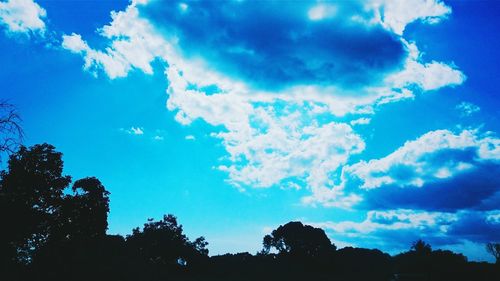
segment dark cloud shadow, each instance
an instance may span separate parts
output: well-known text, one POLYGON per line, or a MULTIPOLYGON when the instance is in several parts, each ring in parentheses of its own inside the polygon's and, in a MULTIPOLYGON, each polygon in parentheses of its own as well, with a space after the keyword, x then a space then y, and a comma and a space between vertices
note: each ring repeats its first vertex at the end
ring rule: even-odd
POLYGON ((368 26, 351 18, 356 15, 362 17, 369 18, 370 14, 356 1, 335 1, 325 3, 334 6, 335 16, 312 22, 308 17, 308 11, 316 4, 303 1, 290 2, 276 1, 189 1, 184 4, 176 1, 156 1, 140 9, 141 13, 153 22, 155 26, 170 36, 178 37, 180 46, 185 55, 189 57, 202 57, 218 70, 231 76, 245 81, 256 88, 279 89, 298 84, 330 85, 335 84, 350 88, 375 82, 385 73, 401 67, 406 51, 402 43, 397 37, 378 25, 368 26))
POLYGON ((500 165, 491 162, 479 164, 474 168, 468 171, 447 179, 437 180, 427 183, 421 187, 416 187, 412 186, 402 187, 394 185, 388 185, 375 189, 362 192, 364 200, 360 207, 366 209, 389 209, 402 208, 432 211, 454 211, 464 209, 468 209, 485 210, 497 208, 500 204, 499 197, 498 175, 500 175, 500 165), (493 198, 496 202, 492 202, 493 198))

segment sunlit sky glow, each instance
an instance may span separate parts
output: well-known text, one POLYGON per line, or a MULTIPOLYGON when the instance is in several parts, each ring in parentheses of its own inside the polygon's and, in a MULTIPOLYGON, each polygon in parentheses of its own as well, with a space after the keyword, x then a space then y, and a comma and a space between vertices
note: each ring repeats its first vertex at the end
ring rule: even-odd
POLYGON ((105 0, 101 1, 1 0, 0 5, 0 97, 16 105, 23 116, 27 145, 48 141, 64 154, 65 172, 77 178, 96 175, 112 194, 108 233, 126 235, 149 218, 159 218, 166 213, 176 214, 190 237, 205 235, 211 254, 260 250, 262 237, 277 226, 295 219, 323 228, 337 246, 376 247, 393 254, 408 249, 412 241, 421 238, 436 247, 465 253, 472 260, 491 260, 483 245, 498 238, 500 231, 500 139, 497 133, 500 129, 498 88, 500 57, 500 4, 496 1, 385 0, 343 1, 219 1, 105 0))

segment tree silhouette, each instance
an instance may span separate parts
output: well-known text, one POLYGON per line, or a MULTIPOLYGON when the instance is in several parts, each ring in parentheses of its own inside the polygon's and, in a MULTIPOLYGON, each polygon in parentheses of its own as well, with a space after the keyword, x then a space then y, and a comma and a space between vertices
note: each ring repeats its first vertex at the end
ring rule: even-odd
POLYGON ((64 235, 68 238, 94 238, 103 237, 106 233, 108 225, 107 221, 107 217, 109 210, 109 193, 97 178, 93 177, 89 177, 75 181, 72 187, 73 195, 69 195, 64 197, 60 218, 61 224, 64 228, 64 235))
POLYGON ((208 250, 206 249, 207 243, 203 237, 198 238, 192 243, 183 232, 182 225, 179 225, 175 216, 171 215, 165 215, 162 220, 156 221, 149 219, 142 229, 137 228, 133 229, 132 235, 127 236, 127 245, 141 261, 151 265, 160 266, 167 268, 174 269, 191 262, 200 256, 207 256, 208 250))
POLYGON ((432 252, 432 248, 431 245, 422 240, 418 240, 414 242, 411 247, 411 250, 420 255, 426 255, 431 253, 432 252))
POLYGON ((271 235, 266 235, 263 239, 263 253, 270 253, 271 248, 275 248, 280 254, 286 254, 298 256, 317 257, 330 253, 336 249, 335 245, 331 244, 330 240, 322 229, 312 227, 308 225, 304 225, 300 222, 290 222, 272 231, 271 235))
POLYGON ((50 239, 51 230, 57 225, 56 219, 61 208, 63 190, 71 183, 71 177, 62 175, 63 165, 61 153, 55 151, 54 146, 47 144, 40 144, 29 148, 21 146, 17 153, 10 155, 8 163, 8 171, 2 171, 0 183, 0 198, 1 204, 0 219, 5 230, 3 235, 4 247, 12 249, 8 252, 15 252, 15 258, 26 263, 30 262, 32 254, 50 239))
POLYGON ((20 116, 15 107, 11 104, 5 101, 0 100, 0 153, 6 152, 9 154, 13 153, 18 147, 21 143, 23 138, 23 132, 22 128, 20 124, 22 120, 21 120, 20 116))
POLYGON ((487 242, 486 247, 487 252, 494 256, 495 259, 497 264, 500 264, 500 243, 488 243, 487 242))

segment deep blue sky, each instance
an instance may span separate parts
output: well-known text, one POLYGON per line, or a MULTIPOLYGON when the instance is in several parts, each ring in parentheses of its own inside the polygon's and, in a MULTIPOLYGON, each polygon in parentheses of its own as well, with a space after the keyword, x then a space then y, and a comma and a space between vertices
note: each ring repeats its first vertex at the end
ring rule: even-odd
POLYGON ((498 81, 500 77, 499 3, 495 1, 433 1, 413 0, 399 6, 397 1, 164 1, 63 1, 1 0, 0 5, 0 97, 16 105, 22 114, 27 146, 48 141, 64 154, 65 172, 75 178, 97 176, 112 194, 108 233, 126 234, 149 219, 172 213, 178 217, 190 237, 205 235, 211 254, 260 250, 262 237, 279 225, 294 219, 323 227, 337 246, 377 247, 392 253, 408 249, 412 241, 423 238, 435 247, 463 252, 472 260, 492 260, 484 250, 484 243, 497 239, 500 232, 500 158, 498 81))

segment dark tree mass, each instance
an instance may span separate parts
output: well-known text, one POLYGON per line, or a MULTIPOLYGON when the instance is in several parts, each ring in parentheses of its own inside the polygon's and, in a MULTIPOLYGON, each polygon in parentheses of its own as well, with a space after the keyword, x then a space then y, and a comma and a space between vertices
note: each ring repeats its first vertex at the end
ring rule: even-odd
POLYGON ((160 220, 149 219, 143 226, 133 229, 131 234, 125 237, 117 235, 107 235, 110 194, 96 177, 87 177, 73 182, 71 177, 63 174, 62 154, 48 143, 29 147, 21 146, 17 152, 10 155, 7 169, 0 174, 0 280, 107 280, 195 280, 199 281, 248 280, 368 280, 500 280, 499 243, 488 243, 486 249, 496 258, 497 264, 469 262, 465 256, 445 250, 433 250, 431 246, 422 240, 416 241, 407 252, 392 256, 378 250, 348 247, 339 249, 331 242, 323 230, 297 222, 290 222, 280 226, 264 237, 262 250, 254 255, 249 253, 229 254, 209 257, 207 248, 208 242, 202 237, 191 240, 184 234, 182 226, 174 215, 166 215, 160 220))

